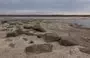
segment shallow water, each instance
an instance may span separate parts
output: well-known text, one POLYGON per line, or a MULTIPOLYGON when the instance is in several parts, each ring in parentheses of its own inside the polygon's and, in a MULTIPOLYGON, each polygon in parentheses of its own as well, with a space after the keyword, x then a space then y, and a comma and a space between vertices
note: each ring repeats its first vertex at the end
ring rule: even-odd
POLYGON ((75 20, 71 22, 74 23, 75 23, 79 25, 83 25, 81 26, 85 28, 90 28, 90 20, 75 20))

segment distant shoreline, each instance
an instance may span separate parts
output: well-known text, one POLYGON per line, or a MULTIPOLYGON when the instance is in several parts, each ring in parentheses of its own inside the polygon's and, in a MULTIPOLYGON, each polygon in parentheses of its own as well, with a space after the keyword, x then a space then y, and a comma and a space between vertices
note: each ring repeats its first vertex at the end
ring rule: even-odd
POLYGON ((40 15, 42 14, 36 15, 38 14, 34 15, 30 15, 18 14, 13 15, 15 14, 0 14, 0 17, 90 17, 90 15, 40 15))

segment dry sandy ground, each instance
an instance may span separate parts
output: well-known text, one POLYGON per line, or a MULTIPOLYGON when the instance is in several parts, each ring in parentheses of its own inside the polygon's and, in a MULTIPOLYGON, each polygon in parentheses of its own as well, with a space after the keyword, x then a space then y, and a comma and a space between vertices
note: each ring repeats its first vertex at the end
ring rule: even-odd
MULTIPOLYGON (((21 21, 23 20, 19 20, 17 21, 1 21, 0 24, 0 58, 90 58, 90 48, 89 50, 90 46, 90 30, 85 29, 81 29, 70 26, 71 25, 67 22, 63 20, 48 20, 50 21, 46 20, 33 20, 25 21, 27 20, 21 21), (72 42, 73 44, 74 42, 78 44, 79 45, 74 45, 70 46, 60 45, 58 41, 48 42, 46 42, 41 36, 40 38, 36 36, 42 34, 47 33, 47 32, 51 32, 56 34, 63 39, 63 38, 72 42), (53 51, 49 52, 45 53, 46 52, 36 54, 36 53, 29 52, 29 54, 26 53, 25 50, 26 47, 36 44, 45 44, 43 43, 48 43, 53 45, 52 50, 53 51), (45 29, 46 32, 40 32, 37 30, 36 31, 34 30, 24 29, 27 30, 29 30, 27 31, 31 33, 28 35, 24 34, 20 34, 15 36, 11 35, 13 36, 7 36, 8 32, 12 32, 11 31, 16 29, 16 28, 22 28, 24 30, 23 28, 21 27, 26 26, 32 26, 36 24, 37 22, 37 24, 40 23, 40 26, 45 29), (83 49, 81 50, 79 49, 84 47, 89 49, 85 49, 85 50, 83 49), (35 33, 34 35, 29 35, 32 34, 35 33), (83 50, 86 52, 81 51, 83 50), (34 42, 31 42, 32 41, 34 42)), ((18 32, 20 31, 21 32, 22 32, 21 29, 18 32)))

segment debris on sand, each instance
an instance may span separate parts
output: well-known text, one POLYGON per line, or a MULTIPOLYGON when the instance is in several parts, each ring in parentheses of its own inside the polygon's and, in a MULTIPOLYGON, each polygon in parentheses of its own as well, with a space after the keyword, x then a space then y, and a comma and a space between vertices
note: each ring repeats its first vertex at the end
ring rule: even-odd
POLYGON ((25 52, 28 53, 34 53, 38 54, 41 53, 52 52, 52 49, 53 45, 49 44, 36 44, 29 46, 25 48, 25 52))

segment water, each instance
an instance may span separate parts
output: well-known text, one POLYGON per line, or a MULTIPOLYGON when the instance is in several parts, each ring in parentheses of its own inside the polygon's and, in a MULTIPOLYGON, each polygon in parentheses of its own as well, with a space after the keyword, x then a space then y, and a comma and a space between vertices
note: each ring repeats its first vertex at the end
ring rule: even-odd
POLYGON ((75 20, 71 22, 74 23, 75 23, 79 25, 83 25, 81 26, 85 28, 90 28, 90 20, 75 20))

